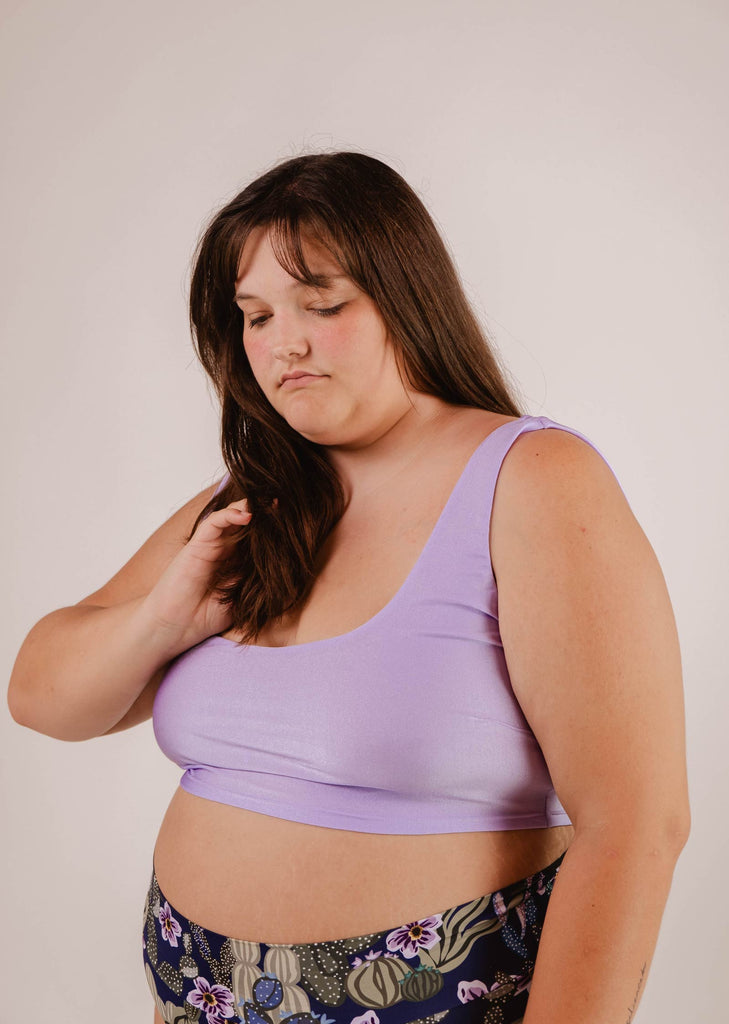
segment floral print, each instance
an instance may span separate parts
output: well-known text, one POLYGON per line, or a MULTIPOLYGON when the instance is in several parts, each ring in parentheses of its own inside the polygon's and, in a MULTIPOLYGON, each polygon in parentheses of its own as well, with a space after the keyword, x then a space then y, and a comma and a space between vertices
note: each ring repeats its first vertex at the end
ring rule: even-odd
POLYGON ((350 1024, 380 1024, 379 1016, 372 1010, 361 1016, 353 1018, 350 1024))
POLYGON ((209 1024, 218 1024, 224 1020, 232 1018, 235 1014, 233 993, 227 987, 215 984, 211 986, 204 977, 199 976, 195 979, 194 988, 187 996, 188 1003, 205 1011, 209 1024))
POLYGON ((457 991, 459 1000, 464 1003, 484 995, 488 995, 488 987, 482 982, 477 980, 468 982, 464 980, 459 983, 457 991))
POLYGON ((503 889, 422 919, 367 935, 305 944, 266 944, 227 937, 204 928, 180 914, 161 893, 154 871, 145 900, 142 943, 145 972, 156 1007, 166 1024, 226 1024, 398 1024, 520 1024, 524 1015, 546 909, 564 854, 548 867, 503 889))
POLYGON ((177 938, 182 934, 182 930, 178 921, 173 917, 169 904, 165 901, 164 906, 160 908, 159 917, 160 926, 162 937, 174 947, 178 947, 177 938))
MULTIPOLYGON (((384 952, 372 949, 367 953, 365 955, 364 960, 372 960, 377 958, 378 956, 383 955, 386 957, 395 957, 398 955, 393 952, 384 952)), ((358 957, 352 958, 352 967, 360 966, 364 961, 358 957)), ((376 1022, 372 1022, 372 1024, 376 1024, 376 1022)))
POLYGON ((386 941, 388 949, 392 951, 400 951, 404 957, 411 958, 416 956, 420 948, 430 949, 440 941, 440 937, 435 929, 442 925, 442 917, 438 914, 426 918, 394 930, 388 934, 386 941))

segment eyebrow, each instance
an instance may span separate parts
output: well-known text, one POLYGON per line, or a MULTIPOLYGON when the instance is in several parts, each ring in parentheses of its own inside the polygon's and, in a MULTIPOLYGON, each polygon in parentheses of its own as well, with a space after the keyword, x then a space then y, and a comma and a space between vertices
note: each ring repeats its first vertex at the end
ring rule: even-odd
MULTIPOLYGON (((316 276, 321 283, 317 286, 323 289, 330 289, 332 281, 348 279, 346 274, 339 274, 329 275, 321 274, 316 276)), ((241 292, 236 292, 234 299, 238 301, 253 299, 259 300, 261 297, 241 292)), ((296 280, 288 287, 293 288, 307 288, 316 286, 307 285, 302 282, 296 280)))

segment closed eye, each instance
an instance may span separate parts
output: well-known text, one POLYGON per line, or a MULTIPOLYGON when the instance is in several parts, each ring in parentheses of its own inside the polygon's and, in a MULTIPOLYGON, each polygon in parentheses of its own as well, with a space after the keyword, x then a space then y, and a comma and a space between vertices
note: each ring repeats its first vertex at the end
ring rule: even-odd
MULTIPOLYGON (((310 310, 320 316, 325 317, 333 316, 340 312, 347 303, 341 303, 333 307, 310 310)), ((249 329, 263 324, 269 318, 267 314, 249 321, 249 329)))

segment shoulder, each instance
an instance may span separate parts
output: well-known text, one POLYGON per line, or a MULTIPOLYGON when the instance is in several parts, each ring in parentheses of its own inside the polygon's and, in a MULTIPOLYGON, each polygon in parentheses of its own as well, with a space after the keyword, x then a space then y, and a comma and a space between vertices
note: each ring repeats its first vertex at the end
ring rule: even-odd
POLYGON ((568 559, 595 559, 597 551, 621 548, 623 553, 645 547, 646 541, 614 472, 602 455, 586 440, 564 429, 550 427, 526 431, 517 436, 504 456, 494 495, 491 524, 491 553, 495 577, 523 569, 525 548, 549 571, 563 569, 568 559))
POLYGON ((582 438, 565 427, 558 426, 525 430, 516 437, 507 454, 507 459, 511 473, 528 472, 538 458, 552 468, 553 473, 558 465, 566 470, 570 464, 576 472, 589 471, 591 466, 607 465, 597 449, 582 438))
POLYGON ((584 439, 566 429, 547 427, 525 431, 516 437, 505 454, 499 475, 500 497, 506 502, 517 500, 521 507, 530 495, 535 503, 559 501, 562 506, 566 498, 572 503, 589 503, 598 504, 606 498, 627 503, 614 472, 600 452, 584 439))
POLYGON ((600 453, 578 436, 550 427, 518 435, 505 457, 495 493, 492 521, 491 558, 498 589, 498 626, 513 691, 542 750, 558 797, 577 829, 598 829, 602 835, 619 834, 626 820, 640 821, 646 831, 682 833, 688 820, 680 647, 670 599, 658 560, 610 468, 600 453))

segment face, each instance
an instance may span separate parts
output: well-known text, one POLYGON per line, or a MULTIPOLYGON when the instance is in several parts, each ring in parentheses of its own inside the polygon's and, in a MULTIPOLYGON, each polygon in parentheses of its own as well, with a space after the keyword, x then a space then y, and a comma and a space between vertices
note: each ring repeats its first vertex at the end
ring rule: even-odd
POLYGON ((302 284, 286 272, 276 259, 266 229, 258 228, 251 233, 242 252, 236 283, 236 302, 244 314, 243 345, 254 376, 270 403, 296 431, 315 443, 356 447, 377 440, 409 407, 409 401, 398 374, 394 351, 386 326, 374 302, 349 279, 327 251, 313 244, 304 244, 305 261, 313 272, 329 276, 328 288, 313 288, 302 284))

